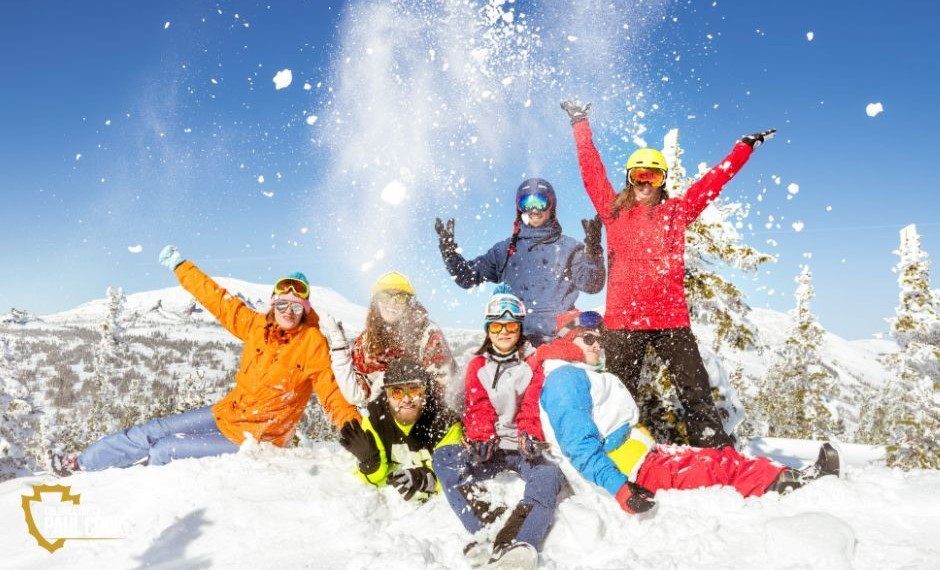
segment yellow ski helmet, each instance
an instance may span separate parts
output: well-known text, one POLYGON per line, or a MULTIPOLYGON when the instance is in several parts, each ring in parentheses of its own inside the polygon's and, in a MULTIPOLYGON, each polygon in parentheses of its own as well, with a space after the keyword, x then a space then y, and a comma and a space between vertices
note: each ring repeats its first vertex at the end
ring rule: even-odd
POLYGON ((664 155, 658 150, 651 148, 641 148, 632 153, 628 159, 626 167, 627 171, 635 167, 660 169, 664 171, 668 172, 668 166, 664 155))
POLYGON ((407 277, 401 273, 397 272, 390 272, 381 276, 375 283, 372 288, 372 295, 384 291, 402 291, 411 295, 415 295, 415 290, 407 277))

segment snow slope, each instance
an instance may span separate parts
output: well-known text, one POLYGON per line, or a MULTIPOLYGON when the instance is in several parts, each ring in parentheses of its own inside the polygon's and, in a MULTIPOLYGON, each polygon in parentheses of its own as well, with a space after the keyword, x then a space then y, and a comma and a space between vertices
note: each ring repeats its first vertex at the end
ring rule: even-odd
MULTIPOLYGON (((4 568, 315 568, 468 568, 460 552, 467 537, 442 496, 420 506, 404 503, 393 490, 367 487, 352 475, 353 459, 333 443, 285 450, 248 444, 237 455, 179 461, 163 467, 144 467, 79 474, 62 481, 82 497, 71 524, 58 527, 70 536, 122 537, 111 541, 69 541, 51 556, 27 534, 20 503, 32 483, 53 482, 50 477, 19 478, 0 484, 0 545, 4 568)), ((940 472, 905 473, 881 467, 850 467, 846 480, 826 479, 788 495, 743 499, 727 487, 659 494, 657 511, 642 517, 624 515, 605 492, 592 487, 563 501, 541 557, 542 568, 937 568, 940 555, 940 472)), ((498 480, 491 492, 514 502, 521 494, 521 482, 509 474, 498 480)))

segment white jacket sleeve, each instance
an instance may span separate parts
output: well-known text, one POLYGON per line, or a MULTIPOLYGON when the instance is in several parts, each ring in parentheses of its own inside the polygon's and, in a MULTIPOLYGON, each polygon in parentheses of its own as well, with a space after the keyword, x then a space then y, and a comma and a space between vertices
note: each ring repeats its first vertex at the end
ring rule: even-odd
POLYGON ((359 382, 352 360, 351 348, 341 322, 336 321, 334 317, 328 313, 323 315, 321 322, 321 330, 328 339, 330 348, 330 356, 332 372, 343 397, 351 404, 361 407, 367 403, 368 394, 359 382))

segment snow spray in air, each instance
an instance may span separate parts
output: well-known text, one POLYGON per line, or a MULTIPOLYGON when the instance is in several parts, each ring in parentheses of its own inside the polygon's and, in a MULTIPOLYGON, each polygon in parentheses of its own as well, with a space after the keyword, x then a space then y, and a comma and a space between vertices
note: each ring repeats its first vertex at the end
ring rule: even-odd
MULTIPOLYGON (((641 89, 633 76, 641 74, 628 56, 648 22, 655 21, 665 2, 639 5, 625 2, 559 2, 543 7, 503 0, 430 0, 424 1, 366 0, 351 3, 343 17, 332 72, 332 91, 321 118, 322 135, 317 153, 327 152, 328 170, 323 175, 318 217, 337 226, 328 245, 348 252, 345 270, 367 282, 390 267, 439 266, 433 223, 435 215, 460 217, 464 236, 470 236, 474 219, 507 218, 506 236, 510 230, 514 190, 523 177, 556 173, 561 153, 570 152, 567 121, 557 105, 561 98, 577 95, 589 97, 621 120, 641 89), (491 211, 484 206, 499 198, 491 211)), ((507 237, 494 231, 492 241, 507 237)))

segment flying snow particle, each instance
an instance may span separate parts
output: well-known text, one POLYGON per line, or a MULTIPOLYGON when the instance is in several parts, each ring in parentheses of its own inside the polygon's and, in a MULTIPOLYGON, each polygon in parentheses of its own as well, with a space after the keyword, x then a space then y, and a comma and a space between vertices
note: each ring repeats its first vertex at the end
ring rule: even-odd
POLYGON ((140 253, 144 250, 143 249, 142 245, 138 244, 136 245, 128 246, 127 248, 130 253, 136 254, 140 253))
POLYGON ((804 223, 802 221, 798 221, 793 223, 792 222, 792 227, 795 232, 800 232, 802 231, 804 227, 804 223))
POLYGON ((568 34, 567 39, 569 42, 576 42, 578 39, 578 37, 574 35, 569 35, 568 34))
POLYGON ((813 41, 814 37, 814 32, 810 31, 806 33, 807 42, 808 41, 813 41))
POLYGON ((881 113, 884 109, 882 103, 877 102, 875 103, 869 103, 866 107, 866 114, 870 117, 874 117, 881 113))
POLYGON ((794 195, 798 194, 800 189, 798 184, 794 183, 791 182, 787 187, 789 194, 794 195))
POLYGON ((263 191, 262 194, 264 197, 269 198, 273 198, 275 194, 276 193, 272 192, 263 191))
POLYGON ((528 108, 531 107, 532 101, 531 99, 527 99, 524 103, 524 107, 528 108))
POLYGON ((311 125, 313 125, 318 120, 318 116, 314 115, 308 115, 305 120, 306 120, 306 124, 311 125))
POLYGON ((381 196, 382 200, 392 205, 397 205, 401 204, 405 197, 408 189, 398 180, 393 180, 382 189, 381 196))
POLYGON ((307 234, 309 230, 309 228, 305 226, 300 229, 301 234, 307 234))
POLYGON ((274 82, 276 90, 279 90, 288 87, 292 82, 292 71, 289 69, 285 69, 278 71, 272 80, 274 82))
POLYGON ((374 261, 369 260, 361 264, 360 269, 361 271, 365 272, 370 270, 374 265, 374 261))
POLYGON ((107 119, 104 124, 107 126, 110 126, 111 124, 111 120, 109 119, 107 119))
POLYGON ((312 85, 309 82, 305 82, 303 86, 304 91, 308 91, 312 89, 312 85))
POLYGON ((781 177, 780 177, 776 175, 771 175, 772 178, 775 184, 776 185, 780 185, 782 181, 781 177))
POLYGON ((166 21, 164 24, 163 29, 167 29, 171 26, 171 22, 170 21, 166 21))
POLYGON ((826 211, 829 212, 833 211, 832 210, 832 206, 831 205, 827 205, 826 207, 826 211))
POLYGON ((514 78, 511 76, 506 76, 508 77, 504 77, 501 81, 502 85, 507 86, 508 86, 512 83, 514 78))
POLYGON ((257 179, 257 181, 259 184, 263 184, 265 181, 265 179, 263 175, 259 175, 257 179))
POLYGON ((75 156, 74 160, 77 161, 81 159, 82 155, 81 153, 77 153, 75 156))

